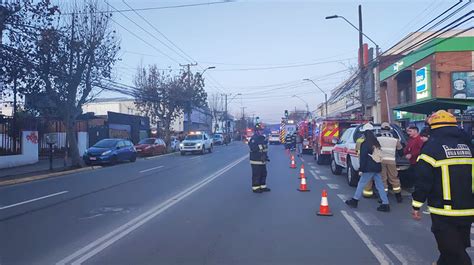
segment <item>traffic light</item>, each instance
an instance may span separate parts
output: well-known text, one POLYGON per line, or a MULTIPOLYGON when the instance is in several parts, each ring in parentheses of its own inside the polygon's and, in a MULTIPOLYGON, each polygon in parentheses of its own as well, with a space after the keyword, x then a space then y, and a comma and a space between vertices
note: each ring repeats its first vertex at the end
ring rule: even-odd
POLYGON ((287 119, 289 115, 288 110, 285 110, 285 116, 287 119))

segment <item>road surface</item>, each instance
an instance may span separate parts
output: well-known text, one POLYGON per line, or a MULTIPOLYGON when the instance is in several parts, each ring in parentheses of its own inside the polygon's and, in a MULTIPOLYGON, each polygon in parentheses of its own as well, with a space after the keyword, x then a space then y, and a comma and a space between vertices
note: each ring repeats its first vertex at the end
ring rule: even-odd
POLYGON ((228 146, 216 147, 211 154, 182 156, 175 154, 148 159, 60 177, 0 188, 0 264, 248 264, 429 264, 437 259, 436 243, 430 231, 429 215, 424 215, 421 222, 414 222, 410 216, 410 201, 408 196, 401 205, 390 195, 392 211, 388 213, 376 212, 377 200, 364 198, 355 211, 344 204, 343 200, 353 194, 354 188, 348 186, 343 176, 332 176, 328 166, 318 166, 309 154, 297 160, 298 169, 289 169, 289 158, 281 146, 270 146, 270 157, 268 185, 273 191, 256 195, 251 192, 250 168, 248 160, 248 147, 237 141, 228 146), (328 191, 332 217, 316 216, 323 188, 328 191), (300 165, 304 163, 310 192, 298 192, 300 165))

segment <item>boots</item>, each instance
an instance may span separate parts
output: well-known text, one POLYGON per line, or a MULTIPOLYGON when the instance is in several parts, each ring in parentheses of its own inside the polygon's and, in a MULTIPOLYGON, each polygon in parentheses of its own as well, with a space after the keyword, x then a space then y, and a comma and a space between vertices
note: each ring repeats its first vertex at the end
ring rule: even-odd
POLYGON ((385 212, 389 212, 390 210, 390 206, 387 204, 381 204, 377 209, 377 211, 385 212))
POLYGON ((346 200, 345 202, 349 207, 353 208, 357 208, 358 204, 358 200, 357 200, 353 198, 349 200, 346 200))
POLYGON ((396 193, 395 195, 397 203, 402 203, 403 199, 402 198, 401 193, 396 193))

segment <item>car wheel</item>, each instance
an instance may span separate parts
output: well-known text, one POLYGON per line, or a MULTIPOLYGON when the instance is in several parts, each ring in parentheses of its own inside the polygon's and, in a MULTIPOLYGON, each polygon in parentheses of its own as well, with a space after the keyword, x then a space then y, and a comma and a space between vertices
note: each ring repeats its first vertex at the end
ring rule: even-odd
POLYGON ((110 161, 110 164, 113 165, 117 164, 118 160, 117 156, 114 155, 114 157, 113 155, 110 161))
POLYGON ((359 180, 359 176, 357 171, 353 169, 350 158, 349 156, 347 159, 347 181, 349 185, 350 186, 354 187, 357 186, 359 180))
POLYGON ((130 162, 135 162, 137 158, 137 155, 135 154, 133 154, 130 160, 130 162))
POLYGON ((209 149, 209 153, 212 153, 213 150, 213 146, 211 144, 211 147, 209 149))
POLYGON ((320 155, 319 152, 316 152, 315 159, 318 165, 322 165, 324 163, 323 159, 324 160, 323 156, 320 155))
POLYGON ((206 150, 205 146, 203 146, 200 152, 201 155, 204 155, 205 154, 205 150, 206 150))
POLYGON ((331 171, 334 175, 341 175, 342 171, 342 167, 336 164, 335 160, 333 155, 332 154, 331 161, 330 165, 331 171))

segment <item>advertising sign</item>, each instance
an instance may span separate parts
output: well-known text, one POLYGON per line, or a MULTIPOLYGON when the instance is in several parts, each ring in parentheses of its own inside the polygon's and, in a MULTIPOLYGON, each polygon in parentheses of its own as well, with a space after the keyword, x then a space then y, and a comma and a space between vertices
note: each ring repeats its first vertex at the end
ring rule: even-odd
POLYGON ((416 70, 416 101, 426 99, 431 97, 431 90, 430 69, 430 65, 427 65, 424 67, 416 70))
POLYGON ((470 71, 472 72, 453 72, 451 77, 452 83, 452 94, 453 98, 472 99, 474 99, 474 71, 470 71))

